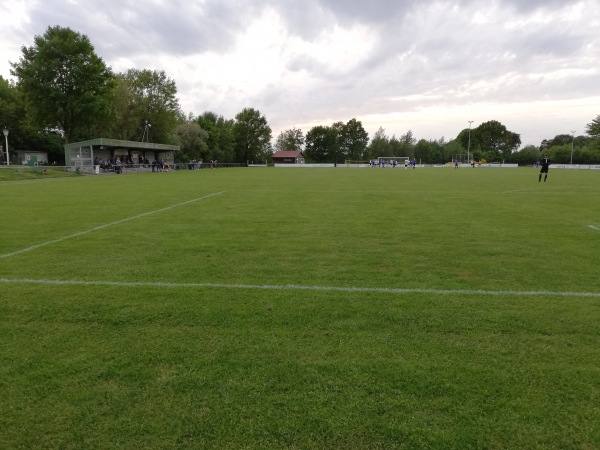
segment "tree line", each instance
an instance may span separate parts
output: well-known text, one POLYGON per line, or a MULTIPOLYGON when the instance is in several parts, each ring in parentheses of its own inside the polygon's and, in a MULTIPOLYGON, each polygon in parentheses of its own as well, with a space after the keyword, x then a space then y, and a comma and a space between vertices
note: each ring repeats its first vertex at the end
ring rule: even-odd
POLYGON ((493 119, 472 129, 462 129, 453 140, 417 140, 409 130, 400 137, 387 135, 382 127, 370 139, 361 122, 354 118, 345 123, 337 121, 329 126, 315 126, 306 133, 296 128, 282 131, 272 143, 272 131, 266 118, 255 108, 244 108, 231 120, 209 110, 197 116, 183 113, 179 103, 176 84, 164 71, 131 69, 115 74, 96 53, 88 37, 68 28, 50 26, 42 36, 36 36, 31 47, 23 46, 19 61, 11 63, 11 73, 16 79, 16 83, 0 77, 0 125, 10 127, 11 149, 45 150, 58 162, 64 158, 62 144, 99 137, 180 145, 177 159, 184 162, 191 159, 227 162, 269 161, 274 150, 303 150, 307 162, 322 163, 342 162, 346 160, 367 161, 380 156, 403 156, 413 158, 423 163, 445 163, 459 156, 494 162, 502 161, 531 164, 540 158, 541 153, 547 153, 555 163, 600 163, 600 114, 587 127, 587 135, 560 135, 545 140, 538 146, 528 146, 522 149, 520 136, 493 119))

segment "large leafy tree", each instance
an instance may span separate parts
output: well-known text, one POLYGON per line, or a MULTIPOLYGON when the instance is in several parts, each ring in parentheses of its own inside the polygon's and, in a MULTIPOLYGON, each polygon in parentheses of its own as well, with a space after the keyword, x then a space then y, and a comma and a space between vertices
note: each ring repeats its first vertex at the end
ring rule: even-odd
MULTIPOLYGON (((411 156, 403 153, 403 145, 401 141, 394 135, 389 139, 388 147, 389 145, 389 150, 387 154, 393 156, 411 156)), ((381 155, 375 155, 374 153, 373 157, 379 156, 383 156, 381 155)))
POLYGON ((339 129, 339 138, 341 154, 347 159, 354 160, 360 160, 364 158, 368 158, 367 148, 369 141, 368 133, 365 130, 361 122, 353 118, 344 125, 340 127, 338 123, 336 128, 339 129))
MULTIPOLYGON (((461 139, 461 133, 456 138, 442 144, 442 160, 438 162, 451 162, 454 155, 460 154, 468 148, 463 146, 463 142, 461 139)), ((469 157, 478 160, 485 159, 481 151, 477 149, 474 149, 472 145, 469 157)))
POLYGON ((196 122, 208 133, 206 154, 202 154, 202 159, 207 160, 217 160, 221 162, 233 162, 235 159, 234 121, 230 119, 227 120, 213 112, 208 111, 196 118, 196 122))
POLYGON ((162 143, 169 143, 173 141, 173 134, 178 124, 185 122, 177 96, 177 89, 175 81, 169 78, 164 71, 129 69, 128 71, 117 75, 116 80, 114 105, 118 115, 112 134, 121 139, 130 140, 140 140, 144 138, 151 142, 162 143), (151 125, 146 129, 146 123, 151 125))
POLYGON ((275 142, 274 149, 278 151, 291 151, 300 150, 304 147, 305 139, 302 130, 294 128, 280 132, 280 133, 275 142))
POLYGON ((510 158, 510 162, 517 163, 521 165, 525 165, 534 164, 540 157, 540 149, 533 145, 528 145, 518 151, 513 153, 510 158))
POLYGON ((373 136, 368 147, 368 160, 374 157, 383 156, 388 156, 392 155, 392 150, 390 144, 390 140, 381 126, 373 136))
POLYGON ((323 126, 315 126, 306 134, 306 143, 304 155, 305 155, 307 161, 313 163, 328 163, 334 161, 338 145, 338 134, 336 130, 331 127, 323 126))
POLYGON ((410 130, 399 138, 394 135, 389 139, 386 135, 384 129, 380 127, 371 140, 369 145, 367 154, 368 158, 373 158, 387 156, 398 156, 413 157, 414 153, 414 148, 416 141, 412 133, 410 130))
POLYGON ((596 149, 600 149, 600 115, 598 115, 591 123, 587 124, 586 131, 592 140, 593 145, 596 149))
POLYGON ((266 119, 259 111, 252 108, 246 108, 236 115, 235 130, 235 150, 237 162, 260 161, 265 161, 269 159, 272 154, 271 141, 272 135, 272 131, 268 124, 266 119))
POLYGON ((133 91, 131 80, 126 77, 126 74, 117 74, 115 77, 114 96, 113 105, 116 112, 116 118, 112 125, 110 133, 111 137, 123 140, 138 140, 143 133, 140 132, 140 124, 141 120, 140 115, 137 111, 136 102, 133 91))
POLYGON ((407 156, 413 158, 414 156, 414 148, 417 142, 411 130, 409 130, 398 139, 398 146, 397 153, 392 156, 407 156))
POLYGON ((439 140, 430 140, 428 141, 424 139, 419 140, 414 147, 414 158, 423 163, 441 163, 445 161, 444 149, 445 143, 443 138, 439 140))
MULTIPOLYGON (((23 128, 26 117, 26 112, 22 101, 19 94, 19 90, 12 84, 0 76, 0 128, 5 127, 9 128, 11 142, 11 146, 15 148, 23 148, 24 132, 23 128)), ((0 144, 4 145, 4 138, 2 137, 0 144)))
POLYGON ((577 136, 573 134, 560 134, 551 139, 544 139, 540 146, 536 160, 540 157, 539 152, 548 153, 553 161, 559 163, 563 163, 588 164, 595 163, 600 159, 600 155, 597 155, 597 150, 600 150, 600 138, 595 146, 593 137, 583 135, 577 136))
MULTIPOLYGON (((479 125, 477 128, 470 130, 470 145, 471 153, 481 153, 486 159, 493 160, 499 158, 509 159, 511 154, 519 148, 521 144, 520 135, 509 130, 502 124, 498 121, 492 120, 479 125)), ((461 130, 461 132, 458 137, 464 149, 468 149, 469 129, 461 130)))
POLYGON ((310 130, 306 137, 306 146, 305 155, 310 162, 332 162, 337 163, 342 162, 346 159, 355 160, 361 160, 369 157, 368 145, 369 141, 368 134, 364 129, 361 122, 354 119, 352 119, 345 124, 342 122, 335 122, 330 127, 318 126, 310 130))
MULTIPOLYGON (((61 136, 53 130, 46 129, 42 129, 33 125, 29 119, 28 111, 24 100, 18 87, 4 79, 0 75, 0 127, 7 127, 9 130, 9 148, 13 150, 18 149, 29 149, 45 151, 49 153, 49 161, 55 161, 62 162, 64 157, 63 144, 63 140, 61 136)), ((0 142, 4 143, 4 139, 0 142)))
POLYGON ((567 144, 571 144, 572 140, 573 140, 573 136, 568 134, 560 134, 562 135, 557 135, 552 139, 545 139, 541 142, 540 147, 540 152, 551 147, 558 146, 562 146, 567 144))
POLYGON ((192 121, 188 121, 177 126, 176 131, 177 140, 181 148, 181 153, 177 155, 178 159, 185 162, 192 160, 199 160, 203 159, 207 152, 208 147, 207 145, 208 135, 207 131, 203 130, 197 122, 192 121))
POLYGON ((62 132, 65 142, 69 143, 72 139, 84 138, 91 126, 107 120, 112 116, 113 74, 100 57, 96 55, 93 46, 87 37, 70 29, 57 26, 48 28, 44 35, 35 37, 33 46, 29 47, 23 46, 21 59, 16 63, 11 63, 12 67, 11 73, 18 78, 17 84, 26 98, 31 118, 40 128, 58 129, 62 132))

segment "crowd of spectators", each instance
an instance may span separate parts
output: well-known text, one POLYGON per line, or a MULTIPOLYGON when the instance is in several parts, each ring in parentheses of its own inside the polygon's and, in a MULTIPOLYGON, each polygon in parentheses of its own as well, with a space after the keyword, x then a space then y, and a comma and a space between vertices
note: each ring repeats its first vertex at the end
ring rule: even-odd
POLYGON ((210 160, 209 162, 205 163, 204 164, 203 160, 198 160, 190 159, 188 162, 188 169, 191 170, 201 169, 209 165, 211 169, 217 168, 218 166, 218 160, 210 160))
POLYGON ((156 159, 152 161, 152 172, 166 172, 170 171, 170 167, 163 159, 157 160, 156 159))
POLYGON ((170 170, 169 165, 163 160, 154 159, 152 162, 140 155, 135 163, 133 159, 130 155, 124 155, 123 157, 117 156, 113 156, 105 160, 96 157, 93 164, 99 166, 102 171, 107 172, 111 171, 120 174, 126 166, 131 167, 151 167, 153 172, 165 172, 170 170))
POLYGON ((203 167, 203 161, 201 160, 190 159, 188 162, 188 168, 189 170, 193 170, 202 169, 203 167))

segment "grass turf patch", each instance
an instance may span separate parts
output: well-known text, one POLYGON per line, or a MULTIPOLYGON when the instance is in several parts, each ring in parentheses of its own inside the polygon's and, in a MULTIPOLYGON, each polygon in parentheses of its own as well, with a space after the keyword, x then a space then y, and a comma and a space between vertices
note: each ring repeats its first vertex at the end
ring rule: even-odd
POLYGON ((308 296, 291 291, 272 291, 204 289, 87 287, 46 287, 44 296, 29 286, 8 285, 6 291, 13 300, 1 306, 3 419, 5 444, 27 447, 109 447, 201 445, 223 447, 329 447, 426 446, 453 448, 533 448, 593 446, 597 439, 598 346, 598 307, 594 299, 481 298, 455 296, 387 295, 315 292, 308 296))
POLYGON ((596 259, 600 235, 587 225, 600 222, 597 173, 553 171, 546 184, 537 184, 536 173, 526 169, 453 171, 234 169, 6 184, 0 256, 52 241, 57 241, 0 259, 3 278, 191 283, 443 289, 489 289, 513 291, 512 295, 433 294, 171 286, 43 285, 4 281, 0 309, 0 447, 130 448, 134 447, 323 448, 593 448, 600 445, 598 400, 599 376, 600 307, 597 298, 530 296, 518 293, 543 289, 561 292, 599 292, 596 259), (222 194, 169 209, 164 208, 218 192, 222 194))

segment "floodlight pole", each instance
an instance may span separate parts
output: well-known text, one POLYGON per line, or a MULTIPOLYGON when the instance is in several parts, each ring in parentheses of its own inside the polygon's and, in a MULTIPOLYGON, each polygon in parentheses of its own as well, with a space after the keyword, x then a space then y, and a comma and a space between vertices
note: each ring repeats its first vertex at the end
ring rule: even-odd
POLYGON ((7 127, 6 126, 3 130, 3 132, 5 139, 6 157, 6 164, 8 167, 9 163, 9 153, 7 137, 9 133, 9 131, 7 127))
POLYGON ((467 163, 469 163, 470 148, 471 136, 470 138, 471 132, 471 125, 473 121, 468 121, 469 123, 469 131, 468 146, 467 163))
POLYGON ((570 164, 572 165, 573 158, 574 144, 574 135, 575 131, 571 131, 572 135, 572 144, 571 157, 570 164))
POLYGON ((149 134, 151 126, 150 122, 149 124, 147 119, 146 121, 145 119, 145 125, 143 134, 142 138, 142 142, 146 142, 149 143, 149 134))

